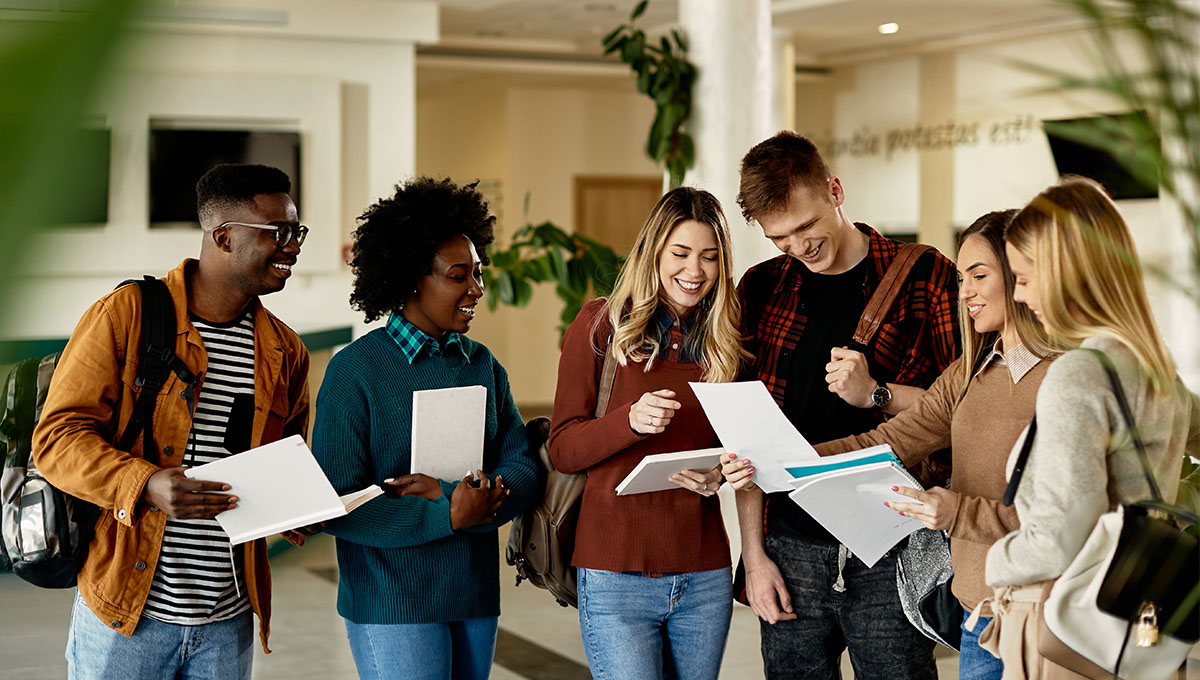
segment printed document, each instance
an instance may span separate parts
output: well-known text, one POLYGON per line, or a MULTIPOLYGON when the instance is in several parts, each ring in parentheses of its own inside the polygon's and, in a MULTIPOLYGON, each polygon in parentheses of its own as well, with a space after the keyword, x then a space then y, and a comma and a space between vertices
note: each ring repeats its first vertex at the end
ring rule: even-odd
POLYGON ((238 497, 238 506, 217 515, 216 519, 229 537, 232 544, 238 544, 342 516, 384 492, 377 484, 339 498, 300 434, 268 444, 184 471, 188 478, 228 483, 232 488, 228 493, 238 497))
POLYGON ((761 380, 729 383, 690 383, 724 449, 750 461, 755 468, 753 481, 767 493, 792 491, 791 476, 785 468, 789 464, 818 458, 815 449, 795 428, 779 408, 761 380))
POLYGON ((706 449, 657 454, 645 456, 639 463, 616 488, 617 495, 626 495, 684 488, 668 480, 670 477, 684 470, 707 472, 718 465, 724 449, 718 447, 706 449))
POLYGON ((789 497, 815 519, 869 567, 873 566, 882 556, 907 536, 923 526, 917 519, 903 516, 883 504, 888 501, 916 502, 891 490, 891 486, 902 486, 920 490, 921 486, 901 465, 887 444, 849 453, 823 457, 818 460, 788 466, 787 471, 793 478, 790 485, 794 488, 789 497))
POLYGON ((411 452, 411 472, 424 474, 446 481, 455 482, 482 468, 487 387, 479 385, 418 391, 413 393, 411 452))

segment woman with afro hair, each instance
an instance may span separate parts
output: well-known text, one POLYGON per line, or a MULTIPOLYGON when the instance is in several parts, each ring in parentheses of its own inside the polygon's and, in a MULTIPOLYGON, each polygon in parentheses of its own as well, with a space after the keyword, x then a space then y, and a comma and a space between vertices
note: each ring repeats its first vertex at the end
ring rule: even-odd
POLYGON ((336 537, 340 573, 338 603, 360 678, 487 679, 492 664, 499 611, 498 528, 533 504, 538 490, 538 473, 505 371, 486 347, 466 337, 483 292, 481 273, 495 220, 474 185, 458 186, 449 181, 417 178, 397 186, 394 194, 366 209, 354 234, 352 307, 363 312, 368 322, 387 316, 386 324, 351 343, 330 360, 319 395, 313 437, 314 454, 340 495, 378 483, 390 492, 327 524, 326 531, 336 537), (483 466, 476 486, 469 477, 453 483, 410 472, 412 404, 414 391, 474 385, 487 387, 483 466))

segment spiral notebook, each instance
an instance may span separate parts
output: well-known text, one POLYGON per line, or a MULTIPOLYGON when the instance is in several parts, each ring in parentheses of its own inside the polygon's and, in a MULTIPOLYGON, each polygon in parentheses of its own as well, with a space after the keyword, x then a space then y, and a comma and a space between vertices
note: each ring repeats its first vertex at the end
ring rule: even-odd
POLYGON ((917 502, 890 489, 893 485, 921 490, 922 486, 909 474, 887 444, 861 450, 788 465, 787 470, 792 477, 790 498, 821 524, 856 556, 870 567, 904 538, 923 526, 917 519, 903 516, 883 504, 888 501, 917 502))

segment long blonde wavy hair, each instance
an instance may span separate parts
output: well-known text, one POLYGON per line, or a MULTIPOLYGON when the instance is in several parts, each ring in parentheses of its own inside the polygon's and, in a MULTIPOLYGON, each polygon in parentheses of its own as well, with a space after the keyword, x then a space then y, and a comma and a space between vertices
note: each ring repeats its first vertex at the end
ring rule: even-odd
POLYGON ((1098 183, 1084 177, 1068 177, 1042 192, 1017 214, 1004 235, 1007 242, 1034 262, 1038 275, 1038 291, 1044 319, 1052 339, 1074 347, 1090 336, 1107 337, 1124 345, 1133 353, 1152 387, 1161 394, 1173 388, 1177 368, 1159 333, 1149 305, 1138 255, 1130 231, 1111 198, 1098 183))
POLYGON ((638 235, 607 302, 607 317, 613 329, 611 347, 620 365, 644 361, 648 371, 660 348, 659 339, 647 331, 664 302, 659 275, 659 260, 672 230, 680 223, 693 220, 713 229, 718 245, 718 276, 712 288, 696 307, 695 314, 699 314, 686 341, 700 358, 705 382, 733 381, 742 363, 749 355, 743 348, 739 331, 740 311, 732 277, 732 254, 729 230, 719 201, 709 192, 690 187, 679 187, 665 194, 653 208, 638 235))
MULTIPOLYGON (((1013 297, 1015 281, 1005 250, 1004 236, 1006 227, 1019 211, 1015 209, 987 213, 978 218, 960 235, 959 242, 960 249, 969 237, 975 237, 985 243, 999 264, 1004 293, 1005 324, 1014 328, 1022 344, 1033 353, 1043 359, 1051 358, 1061 353, 1063 349, 1051 342, 1042 326, 1028 307, 1015 301, 1013 297)), ((964 398, 970 382, 983 359, 990 354, 992 348, 1001 335, 1001 331, 978 333, 970 321, 966 302, 959 298, 959 312, 963 360, 959 362, 958 369, 962 387, 958 397, 959 403, 964 398)), ((1004 347, 1005 352, 1014 348, 1004 347)))

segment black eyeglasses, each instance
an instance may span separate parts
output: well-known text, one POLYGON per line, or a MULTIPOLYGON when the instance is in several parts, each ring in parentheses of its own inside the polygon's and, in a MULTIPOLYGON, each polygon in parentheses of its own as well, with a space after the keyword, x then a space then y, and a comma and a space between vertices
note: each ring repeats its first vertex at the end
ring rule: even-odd
POLYGON ((289 224, 277 225, 259 224, 230 221, 219 224, 218 228, 229 226, 240 226, 263 230, 273 231, 276 244, 279 248, 286 247, 294 238, 298 246, 303 244, 309 232, 309 228, 303 224, 294 226, 289 224))

